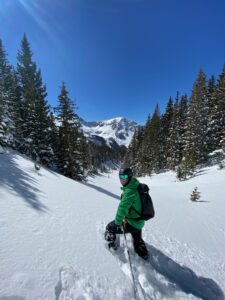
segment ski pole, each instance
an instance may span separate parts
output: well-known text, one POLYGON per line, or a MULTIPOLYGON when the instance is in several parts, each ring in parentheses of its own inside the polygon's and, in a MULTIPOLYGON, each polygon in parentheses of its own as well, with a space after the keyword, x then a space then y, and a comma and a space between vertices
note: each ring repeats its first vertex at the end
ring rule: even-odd
POLYGON ((134 291, 134 295, 135 299, 139 299, 137 297, 137 288, 135 282, 134 274, 131 261, 130 255, 127 242, 125 231, 124 225, 122 225, 122 229, 124 236, 125 242, 125 246, 127 251, 128 257, 130 268, 131 273, 132 277, 134 291))

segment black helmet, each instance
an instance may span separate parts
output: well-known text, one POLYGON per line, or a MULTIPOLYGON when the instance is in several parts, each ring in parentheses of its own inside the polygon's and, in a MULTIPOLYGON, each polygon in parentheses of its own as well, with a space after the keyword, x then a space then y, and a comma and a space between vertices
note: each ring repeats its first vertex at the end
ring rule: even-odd
POLYGON ((130 178, 133 176, 133 172, 131 168, 122 168, 121 170, 120 168, 119 175, 128 175, 129 179, 130 178))

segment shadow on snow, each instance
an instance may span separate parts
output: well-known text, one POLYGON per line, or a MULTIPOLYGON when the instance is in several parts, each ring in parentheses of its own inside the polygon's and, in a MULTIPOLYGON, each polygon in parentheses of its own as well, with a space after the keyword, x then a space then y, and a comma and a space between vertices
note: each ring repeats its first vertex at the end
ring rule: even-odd
POLYGON ((118 200, 120 200, 120 196, 117 195, 113 193, 108 191, 108 190, 105 189, 100 187, 93 184, 87 183, 82 183, 85 185, 98 191, 107 195, 108 196, 109 196, 118 200))
MULTIPOLYGON (((225 298, 223 292, 217 283, 213 280, 209 278, 198 276, 188 267, 182 266, 174 261, 166 255, 159 250, 152 246, 148 245, 148 249, 150 254, 149 260, 151 265, 156 271, 164 276, 173 284, 174 284, 180 288, 180 290, 188 294, 192 294, 195 296, 205 300, 224 300, 225 298)), ((149 278, 150 285, 153 278, 149 278)), ((163 290, 160 288, 160 293, 163 290)), ((151 273, 149 272, 147 276, 151 273)), ((158 284, 155 282, 156 286, 158 284)))
POLYGON ((41 193, 40 189, 35 188, 36 180, 26 172, 23 171, 17 164, 14 159, 14 155, 5 153, 3 157, 1 157, 0 164, 0 186, 5 186, 13 192, 17 193, 18 195, 22 197, 25 202, 31 207, 36 210, 40 212, 46 212, 47 207, 38 200, 37 193, 41 193))

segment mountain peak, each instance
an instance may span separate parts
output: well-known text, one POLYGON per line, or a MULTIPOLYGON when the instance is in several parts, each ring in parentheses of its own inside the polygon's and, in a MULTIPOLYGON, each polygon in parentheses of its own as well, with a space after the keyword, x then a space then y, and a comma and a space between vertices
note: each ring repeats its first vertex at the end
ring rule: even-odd
POLYGON ((136 122, 128 120, 123 117, 116 117, 111 119, 98 121, 88 122, 81 120, 82 128, 84 132, 85 136, 94 142, 99 143, 103 145, 105 144, 111 147, 115 147, 115 145, 128 147, 133 136, 135 129, 138 125, 136 122))

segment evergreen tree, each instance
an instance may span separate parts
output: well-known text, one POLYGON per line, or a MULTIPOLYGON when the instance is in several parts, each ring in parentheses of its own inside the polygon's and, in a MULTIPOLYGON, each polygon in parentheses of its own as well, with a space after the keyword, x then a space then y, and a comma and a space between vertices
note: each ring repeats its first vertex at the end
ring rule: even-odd
POLYGON ((89 158, 89 154, 87 150, 87 143, 81 131, 81 126, 80 121, 78 116, 75 112, 75 106, 69 97, 68 92, 64 83, 62 83, 61 92, 58 98, 59 99, 59 103, 55 110, 57 113, 57 119, 60 123, 59 127, 58 140, 58 148, 56 152, 57 158, 57 168, 59 172, 68 177, 78 180, 83 180, 85 179, 89 158))
POLYGON ((173 114, 172 118, 171 123, 168 134, 168 146, 167 163, 167 167, 170 169, 174 170, 175 168, 179 163, 179 155, 178 151, 179 135, 178 124, 179 118, 178 120, 179 112, 179 94, 177 91, 177 94, 173 110, 173 114))
MULTIPOLYGON (((137 176, 141 176, 143 173, 143 168, 144 164, 143 155, 145 147, 144 134, 144 126, 138 126, 137 131, 137 133, 135 145, 135 155, 133 164, 130 165, 133 166, 134 166, 134 171, 137 176)), ((148 169, 148 173, 150 176, 150 172, 148 169)))
POLYGON ((15 137, 15 149, 19 150, 22 142, 23 137, 22 130, 22 126, 23 122, 22 117, 22 109, 21 102, 20 91, 17 74, 15 70, 13 68, 12 71, 12 82, 13 100, 14 98, 13 105, 13 116, 15 127, 14 135, 15 137))
POLYGON ((159 160, 160 164, 160 170, 165 170, 168 166, 169 159, 170 145, 170 139, 169 135, 172 124, 173 117, 174 111, 174 105, 172 97, 170 97, 167 105, 165 113, 162 116, 160 122, 160 129, 159 138, 160 148, 159 146, 160 156, 159 160))
POLYGON ((225 126, 223 129, 222 137, 220 143, 221 147, 223 151, 225 157, 225 126))
POLYGON ((156 173, 157 172, 161 171, 162 166, 161 162, 160 143, 160 119, 161 119, 159 106, 157 104, 154 113, 152 117, 151 124, 151 134, 150 134, 152 138, 151 137, 152 142, 151 149, 152 153, 153 165, 153 169, 156 173))
POLYGON ((143 158, 142 159, 142 167, 144 171, 144 174, 149 175, 153 172, 151 171, 159 172, 161 167, 160 156, 160 112, 158 104, 157 103, 155 110, 151 119, 149 118, 147 122, 146 127, 144 131, 143 158))
POLYGON ((152 130, 151 125, 152 127, 152 119, 150 115, 149 115, 146 122, 145 126, 143 130, 143 135, 141 147, 141 151, 137 152, 141 155, 138 156, 139 168, 140 175, 151 175, 151 174, 153 170, 153 159, 152 155, 153 155, 151 147, 152 130))
POLYGON ((188 103, 188 99, 187 95, 183 95, 182 97, 181 95, 181 100, 179 104, 178 110, 178 114, 177 137, 178 138, 177 143, 177 160, 178 164, 175 165, 177 165, 181 162, 184 149, 185 145, 186 126, 187 119, 188 103))
POLYGON ((215 133, 216 133, 218 127, 217 112, 217 105, 215 96, 216 86, 215 81, 215 77, 213 76, 212 75, 208 82, 207 91, 208 105, 208 109, 207 128, 206 141, 208 152, 214 151, 214 150, 218 148, 218 141, 216 141, 216 137, 215 133))
POLYGON ((134 172, 137 176, 142 174, 142 166, 143 148, 143 143, 142 145, 143 137, 143 133, 144 129, 143 126, 138 126, 134 133, 133 137, 129 146, 126 152, 125 158, 123 162, 123 165, 127 166, 131 166, 134 172))
POLYGON ((199 192, 197 187, 195 187, 194 190, 193 190, 191 195, 190 196, 191 201, 195 202, 199 200, 201 196, 200 197, 200 192, 199 192))
POLYGON ((181 162, 184 148, 185 127, 187 115, 187 106, 188 108, 187 99, 187 95, 182 95, 181 98, 180 102, 178 104, 178 97, 176 100, 174 111, 173 119, 171 128, 170 137, 170 146, 169 163, 168 167, 173 170, 177 169, 176 168, 180 163, 181 162))
POLYGON ((48 166, 52 166, 54 152, 53 149, 53 138, 54 128, 52 124, 51 116, 50 111, 50 107, 46 100, 47 92, 46 87, 43 83, 40 69, 36 72, 35 85, 36 92, 35 111, 34 125, 33 144, 33 150, 36 154, 40 162, 48 166))
POLYGON ((46 165, 50 165, 52 160, 53 154, 52 146, 50 143, 50 135, 49 131, 51 130, 50 123, 50 108, 45 98, 46 98, 47 94, 45 85, 43 84, 40 70, 37 70, 36 64, 32 59, 32 52, 28 41, 25 34, 21 43, 21 49, 18 53, 17 60, 18 58, 17 70, 19 86, 19 90, 21 99, 21 115, 23 122, 21 130, 22 131, 23 139, 20 146, 20 151, 30 156, 34 159, 46 165))
POLYGON ((187 116, 185 139, 185 144, 183 156, 183 166, 191 175, 195 168, 198 163, 205 162, 207 157, 207 146, 205 140, 206 140, 207 126, 207 113, 206 109, 207 105, 207 98, 206 75, 201 69, 194 85, 188 109, 187 116))
POLYGON ((216 109, 214 120, 216 124, 215 124, 214 128, 215 134, 215 142, 217 149, 222 147, 223 134, 225 125, 225 63, 221 74, 218 81, 217 87, 215 91, 215 95, 216 109))
POLYGON ((12 67, 9 64, 6 57, 6 53, 3 46, 1 39, 0 41, 0 144, 8 146, 15 147, 16 132, 15 123, 15 119, 16 115, 15 113, 17 108, 16 105, 17 101, 13 75, 14 75, 12 67))
POLYGON ((52 169, 57 171, 57 152, 59 147, 58 142, 58 129, 57 125, 56 118, 52 112, 51 111, 49 117, 50 123, 49 128, 50 128, 48 133, 49 135, 49 145, 51 145, 53 154, 50 161, 51 161, 51 167, 52 169))

